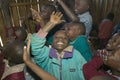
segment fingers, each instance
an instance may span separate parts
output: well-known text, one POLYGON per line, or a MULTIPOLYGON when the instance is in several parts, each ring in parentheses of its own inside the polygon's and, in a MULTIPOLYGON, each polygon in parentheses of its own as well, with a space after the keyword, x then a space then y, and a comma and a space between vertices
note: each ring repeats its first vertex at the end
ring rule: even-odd
POLYGON ((31 34, 28 34, 27 41, 27 46, 24 46, 23 55, 23 59, 26 64, 28 60, 29 62, 30 60, 30 38, 31 34))
POLYGON ((24 45, 24 49, 23 53, 25 54, 27 51, 26 45, 25 47, 24 45))
POLYGON ((60 12, 52 12, 52 15, 57 16, 60 18, 64 15, 60 12))
POLYGON ((23 60, 26 61, 26 56, 27 50, 26 46, 24 46, 23 53, 23 60))
POLYGON ((59 24, 65 22, 65 20, 61 20, 57 23, 59 24))
POLYGON ((31 34, 28 34, 27 45, 27 52, 30 53, 30 38, 31 34))
POLYGON ((33 19, 37 20, 35 19, 41 19, 41 17, 39 13, 39 12, 32 8, 30 8, 33 18, 33 19))

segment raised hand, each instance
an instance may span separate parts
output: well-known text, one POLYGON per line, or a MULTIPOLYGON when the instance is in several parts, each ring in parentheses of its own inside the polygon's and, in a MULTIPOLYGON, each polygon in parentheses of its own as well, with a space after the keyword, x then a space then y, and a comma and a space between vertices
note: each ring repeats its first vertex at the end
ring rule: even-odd
POLYGON ((41 26, 42 26, 46 25, 44 23, 44 21, 41 16, 40 13, 32 8, 30 8, 34 21, 35 20, 41 24, 41 26))
POLYGON ((31 61, 30 54, 30 38, 31 34, 28 34, 27 41, 27 46, 24 46, 23 57, 24 62, 26 63, 30 61, 31 61))
POLYGON ((51 14, 50 21, 51 22, 55 24, 58 24, 63 22, 63 20, 61 20, 61 19, 63 15, 61 12, 54 12, 51 14))
POLYGON ((60 13, 62 12, 53 12, 51 15, 50 20, 42 29, 42 31, 47 32, 49 32, 55 25, 60 23, 64 21, 62 20, 61 19, 63 15, 63 14, 60 13))

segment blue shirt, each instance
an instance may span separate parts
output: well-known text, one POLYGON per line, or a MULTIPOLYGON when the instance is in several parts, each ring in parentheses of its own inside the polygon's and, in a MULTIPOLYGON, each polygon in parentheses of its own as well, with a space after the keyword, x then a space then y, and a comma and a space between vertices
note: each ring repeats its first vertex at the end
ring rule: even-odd
POLYGON ((92 29, 92 17, 89 12, 86 12, 82 14, 78 14, 79 19, 80 17, 80 22, 83 22, 86 28, 86 34, 84 34, 88 37, 92 29))

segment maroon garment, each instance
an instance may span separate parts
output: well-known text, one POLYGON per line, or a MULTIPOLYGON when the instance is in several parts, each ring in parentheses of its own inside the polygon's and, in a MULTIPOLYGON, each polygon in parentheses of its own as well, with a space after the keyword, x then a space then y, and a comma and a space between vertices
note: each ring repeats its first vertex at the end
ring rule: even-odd
POLYGON ((22 72, 19 72, 11 74, 5 77, 3 80, 25 80, 24 74, 23 70, 22 72))
POLYGON ((112 21, 107 19, 105 19, 100 23, 99 28, 99 30, 98 37, 100 41, 100 45, 101 49, 105 48, 105 47, 108 42, 108 41, 110 38, 111 37, 114 25, 112 21))
POLYGON ((112 78, 114 79, 112 80, 117 80, 117 79, 108 73, 106 72, 99 72, 98 70, 103 64, 103 60, 99 57, 95 55, 91 61, 87 63, 83 66, 83 71, 85 78, 85 80, 90 80, 92 77, 97 76, 108 76, 112 78))
POLYGON ((112 32, 114 25, 112 21, 107 19, 105 19, 100 23, 99 27, 99 31, 98 36, 100 39, 107 39, 111 37, 112 33, 112 32))
POLYGON ((4 72, 5 68, 5 63, 3 61, 3 56, 1 52, 0 54, 0 80, 1 80, 1 78, 4 72))

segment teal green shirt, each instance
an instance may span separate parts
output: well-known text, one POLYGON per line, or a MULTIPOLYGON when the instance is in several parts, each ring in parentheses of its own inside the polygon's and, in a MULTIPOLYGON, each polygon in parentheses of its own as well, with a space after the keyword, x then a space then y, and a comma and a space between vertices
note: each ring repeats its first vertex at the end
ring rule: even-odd
POLYGON ((81 35, 78 37, 73 41, 70 41, 70 44, 77 50, 78 50, 85 59, 88 63, 91 59, 92 57, 92 55, 91 51, 90 46, 87 39, 84 35, 81 35))

